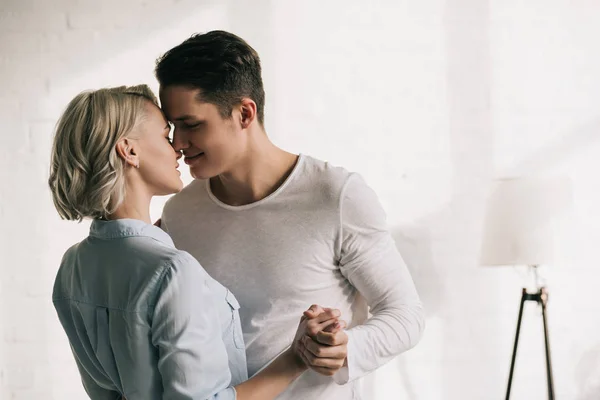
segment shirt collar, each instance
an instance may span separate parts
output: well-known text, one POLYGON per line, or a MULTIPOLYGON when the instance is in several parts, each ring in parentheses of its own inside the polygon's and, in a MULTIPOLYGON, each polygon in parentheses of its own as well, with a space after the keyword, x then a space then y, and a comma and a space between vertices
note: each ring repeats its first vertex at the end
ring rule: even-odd
POLYGON ((141 236, 146 237, 150 237, 168 245, 174 247, 174 244, 170 236, 160 228, 140 220, 132 219, 118 219, 116 220, 93 220, 93 221, 90 227, 90 236, 102 239, 110 239, 141 236))

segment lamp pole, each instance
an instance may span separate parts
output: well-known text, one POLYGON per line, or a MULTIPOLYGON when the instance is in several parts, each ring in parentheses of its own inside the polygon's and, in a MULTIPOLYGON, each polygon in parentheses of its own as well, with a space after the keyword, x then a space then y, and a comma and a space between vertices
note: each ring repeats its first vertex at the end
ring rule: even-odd
MULTIPOLYGON (((523 288, 518 317, 518 320, 512 356, 506 396, 506 400, 509 400, 511 389, 519 338, 523 312, 525 301, 534 301, 540 305, 541 305, 544 331, 546 367, 548 391, 548 400, 554 400, 554 387, 552 370, 550 353, 548 328, 546 314, 546 309, 548 297, 548 293, 546 288, 540 285, 535 293, 531 293, 527 292, 526 288, 523 288)), ((530 267, 533 268, 537 285, 538 279, 537 264, 530 267)))

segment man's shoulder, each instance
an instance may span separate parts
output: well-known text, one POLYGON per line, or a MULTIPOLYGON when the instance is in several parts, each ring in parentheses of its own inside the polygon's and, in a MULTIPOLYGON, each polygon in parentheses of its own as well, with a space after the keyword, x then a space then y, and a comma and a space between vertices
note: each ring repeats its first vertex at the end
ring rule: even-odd
POLYGON ((313 185, 317 185, 323 189, 328 188, 334 191, 339 191, 353 173, 343 167, 335 165, 327 161, 321 160, 311 156, 303 155, 303 176, 305 181, 313 185))
POLYGON ((190 183, 183 188, 180 192, 172 196, 165 204, 163 211, 163 215, 177 209, 187 209, 191 202, 195 202, 199 201, 201 197, 200 195, 205 192, 205 180, 199 180, 195 179, 190 183))

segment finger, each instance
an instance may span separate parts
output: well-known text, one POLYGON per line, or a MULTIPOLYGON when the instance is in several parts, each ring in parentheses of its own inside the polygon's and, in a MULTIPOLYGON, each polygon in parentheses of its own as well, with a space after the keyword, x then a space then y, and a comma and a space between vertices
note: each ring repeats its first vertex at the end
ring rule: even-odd
POLYGON ((336 324, 339 320, 336 318, 330 319, 319 323, 317 318, 311 319, 306 322, 306 326, 305 330, 307 334, 311 336, 315 336, 321 331, 328 327, 328 326, 336 324))
POLYGON ((337 309, 324 309, 321 313, 316 316, 311 319, 313 319, 318 323, 320 323, 329 320, 333 318, 338 318, 341 316, 341 312, 337 309))
POLYGON ((347 355, 347 345, 332 346, 324 345, 310 338, 305 336, 303 339, 303 347, 309 352, 316 357, 322 358, 337 359, 345 359, 347 355))
POLYGON ((345 322, 341 320, 333 319, 331 319, 319 324, 318 324, 321 328, 322 331, 329 332, 333 332, 338 331, 341 327, 342 325, 345 326, 345 322))
POLYGON ((333 346, 344 345, 348 343, 348 336, 344 330, 340 330, 334 333, 321 331, 314 335, 314 339, 318 342, 325 345, 333 346))
POLYGON ((325 327, 322 331, 332 333, 337 331, 338 329, 339 331, 340 323, 339 321, 335 323, 333 323, 325 327))
POLYGON ((310 309, 304 312, 304 315, 312 319, 318 319, 319 322, 336 317, 339 317, 341 314, 340 310, 336 309, 327 308, 323 308, 317 305, 313 305, 310 309))
POLYGON ((335 309, 328 307, 322 307, 318 305, 317 304, 318 310, 319 311, 314 314, 319 314, 326 311, 331 311, 335 309))
POLYGON ((304 312, 304 315, 308 318, 314 318, 323 312, 324 310, 321 306, 314 304, 310 306, 309 309, 304 312))
POLYGON ((297 354, 303 362, 307 367, 310 367, 310 363, 309 362, 306 358, 303 352, 304 349, 303 344, 300 343, 297 348, 297 354))
POLYGON ((317 357, 315 356, 306 349, 306 347, 302 347, 300 350, 307 362, 307 365, 311 367, 327 368, 332 369, 338 369, 342 367, 344 363, 344 359, 325 358, 317 357))
POLYGON ((335 333, 346 328, 347 325, 345 321, 341 320, 339 320, 336 324, 332 324, 323 329, 324 333, 325 332, 335 333))
POLYGON ((300 358, 307 367, 320 374, 326 376, 332 376, 342 367, 336 369, 332 368, 328 368, 313 366, 307 358, 303 352, 303 350, 306 351, 305 347, 300 343, 298 347, 298 351, 297 353, 300 358))

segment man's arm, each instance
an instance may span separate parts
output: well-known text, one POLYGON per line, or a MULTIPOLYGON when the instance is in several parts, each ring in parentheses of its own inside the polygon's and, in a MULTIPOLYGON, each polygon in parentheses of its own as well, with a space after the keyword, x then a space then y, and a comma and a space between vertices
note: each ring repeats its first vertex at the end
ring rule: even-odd
POLYGON ((338 245, 340 271, 367 301, 372 317, 362 325, 354 327, 346 331, 348 335, 347 367, 339 371, 333 378, 340 384, 362 377, 383 365, 399 354, 415 346, 421 338, 425 323, 422 305, 409 272, 387 228, 386 216, 375 193, 358 174, 352 174, 348 179, 343 189, 340 201, 340 215, 341 225, 340 241, 338 245))

